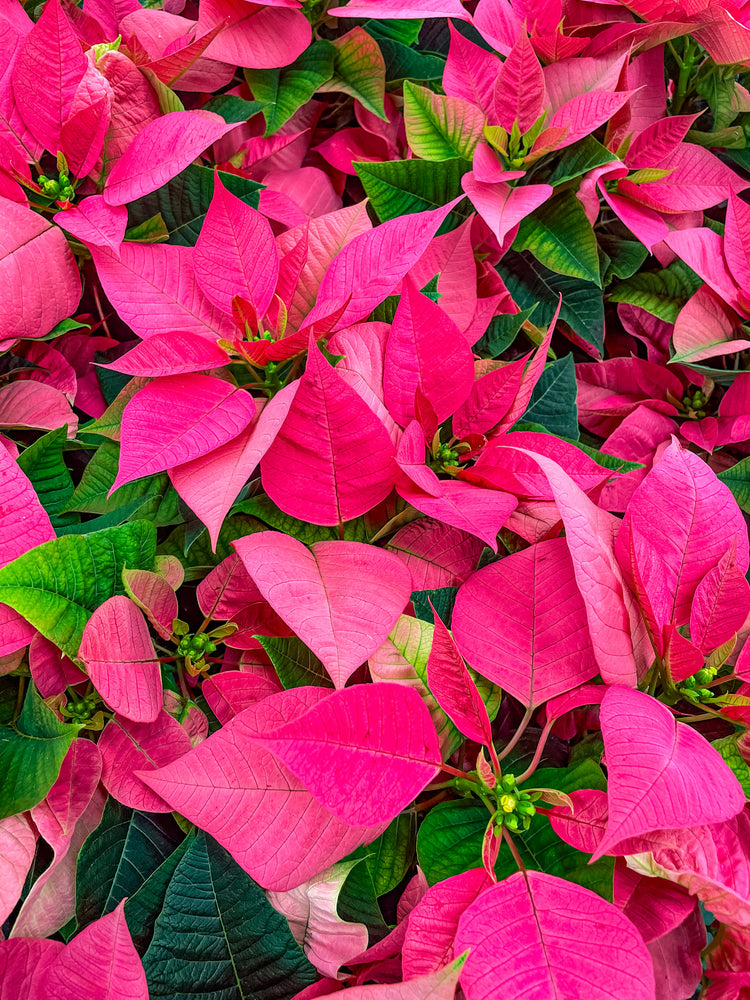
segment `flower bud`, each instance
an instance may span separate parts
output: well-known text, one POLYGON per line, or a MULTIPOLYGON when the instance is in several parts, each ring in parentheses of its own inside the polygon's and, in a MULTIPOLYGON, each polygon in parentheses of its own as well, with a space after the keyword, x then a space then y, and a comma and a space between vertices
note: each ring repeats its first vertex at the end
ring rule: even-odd
POLYGON ((516 786, 517 783, 515 775, 507 773, 502 776, 501 783, 503 789, 508 792, 512 791, 516 786))
POLYGON ((507 814, 513 813, 515 811, 518 804, 518 800, 514 795, 506 794, 500 797, 499 804, 503 812, 507 814))

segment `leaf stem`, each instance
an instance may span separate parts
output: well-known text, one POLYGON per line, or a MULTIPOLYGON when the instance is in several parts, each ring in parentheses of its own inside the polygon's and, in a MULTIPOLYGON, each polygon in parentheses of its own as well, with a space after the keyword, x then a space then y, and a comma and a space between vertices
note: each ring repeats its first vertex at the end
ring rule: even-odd
POLYGON ((544 751, 548 737, 556 719, 551 719, 545 726, 542 732, 533 757, 531 762, 525 771, 519 776, 517 776, 517 782, 519 785, 528 780, 534 772, 538 766, 544 751))
POLYGON ((523 872, 528 871, 506 826, 502 826, 502 836, 509 848, 519 870, 523 872))

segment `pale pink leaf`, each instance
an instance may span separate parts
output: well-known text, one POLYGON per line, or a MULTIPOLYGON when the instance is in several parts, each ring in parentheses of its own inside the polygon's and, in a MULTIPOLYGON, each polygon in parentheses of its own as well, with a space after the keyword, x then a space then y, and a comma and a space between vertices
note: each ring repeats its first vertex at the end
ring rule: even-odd
POLYGON ((122 572, 123 584, 129 597, 146 615, 152 625, 163 639, 171 641, 172 631, 172 624, 178 613, 178 602, 174 587, 162 575, 149 571, 124 568, 122 572))
MULTIPOLYGON (((327 810, 347 823, 366 826, 390 821, 415 798, 438 772, 442 762, 437 735, 428 708, 414 689, 398 684, 359 685, 338 691, 321 700, 302 716, 255 739, 271 751, 296 775, 327 810)), ((264 702, 257 709, 262 713, 264 702)))
POLYGON ((744 808, 745 798, 739 782, 719 754, 702 736, 689 726, 677 722, 667 707, 645 693, 619 686, 609 688, 602 702, 600 716, 608 770, 608 794, 609 816, 604 836, 593 857, 599 857, 620 841, 661 829, 676 829, 728 820, 744 808))
POLYGON ((118 475, 111 490, 136 479, 169 469, 207 454, 236 437, 255 417, 255 404, 252 396, 246 391, 220 379, 200 374, 161 377, 142 388, 126 405, 122 419, 122 443, 118 475))
POLYGON ((87 243, 107 247, 116 253, 123 240, 127 224, 127 210, 121 206, 109 206, 101 195, 90 195, 66 210, 56 214, 55 221, 61 228, 87 243))
POLYGON ((430 518, 421 518, 400 529, 390 539, 387 547, 405 562, 411 573, 415 590, 429 590, 458 585, 464 582, 476 567, 483 547, 482 541, 469 533, 430 518))
POLYGON ((162 684, 160 668, 143 614, 126 596, 115 595, 104 602, 92 615, 85 627, 79 653, 93 684, 106 703, 116 712, 135 722, 151 722, 157 718, 162 706, 162 684))
POLYGON ((251 637, 257 634, 277 636, 289 634, 287 627, 263 596, 237 554, 233 552, 209 573, 199 585, 196 594, 201 611, 210 619, 231 620, 238 626, 238 630, 224 640, 232 648, 257 648, 257 641, 251 637))
POLYGON ((691 296, 680 311, 674 325, 672 341, 674 353, 670 361, 692 364, 708 359, 736 353, 750 348, 750 341, 741 337, 744 331, 740 317, 709 285, 702 285, 695 294, 691 296))
POLYGON ((306 368, 285 420, 272 445, 260 461, 263 486, 270 497, 285 513, 316 524, 335 525, 363 514, 385 499, 392 489, 396 471, 393 459, 393 446, 387 430, 356 391, 350 387, 328 363, 311 338, 306 368))
POLYGON ((480 0, 475 10, 474 17, 474 25, 483 37, 499 52, 506 56, 510 53, 514 45, 525 30, 521 19, 508 0, 480 0))
POLYGON ((517 505, 517 498, 497 490, 485 490, 467 483, 450 480, 438 480, 440 487, 440 496, 432 496, 412 485, 409 480, 403 479, 397 486, 398 493, 416 509, 432 518, 453 526, 480 538, 495 551, 497 551, 497 534, 517 505))
POLYGON ((550 539, 510 555, 476 572, 459 589, 452 618, 454 634, 471 665, 481 674, 496 683, 526 705, 539 705, 578 686, 596 675, 598 670, 588 630, 585 606, 576 584, 573 562, 564 539, 550 539))
POLYGON ((56 537, 47 513, 41 504, 30 481, 17 463, 4 448, 0 448, 0 566, 4 566, 30 549, 56 537))
POLYGON ((638 931, 620 911, 590 890, 540 871, 519 872, 484 891, 460 918, 453 950, 471 949, 460 980, 467 1000, 494 1000, 501 996, 571 997, 582 990, 590 1000, 611 1000, 614 996, 636 1000, 655 1000, 654 981, 651 959, 638 931))
POLYGON ((430 974, 399 983, 355 986, 349 989, 350 997, 346 1000, 454 1000, 459 979, 466 959, 462 955, 448 966, 430 974))
MULTIPOLYGON (((20 814, 0 820, 0 921, 4 922, 10 914, 21 896, 26 876, 34 858, 37 834, 25 814, 20 814)), ((1 986, 0 988, 0 997, 4 996, 1 986)), ((0 981, 2 961, 0 957, 0 981)))
POLYGON ((191 751, 192 747, 188 734, 178 721, 161 709, 155 720, 147 723, 135 723, 123 717, 116 716, 108 722, 102 733, 98 744, 102 757, 102 780, 109 793, 118 801, 129 808, 149 812, 168 812, 172 809, 138 777, 135 772, 154 771, 171 763, 191 751))
POLYGON ((243 563, 267 601, 296 634, 322 661, 337 687, 342 687, 348 678, 383 642, 406 605, 412 588, 411 574, 397 556, 385 550, 356 542, 328 541, 316 543, 309 549, 291 536, 269 531, 247 536, 233 543, 243 563))
POLYGON ((743 297, 740 288, 729 270, 724 253, 724 242, 718 234, 706 227, 671 231, 664 237, 666 244, 712 288, 722 300, 736 311, 743 312, 743 297))
POLYGON ((237 126, 226 122, 218 115, 203 111, 173 111, 147 124, 136 136, 110 172, 103 195, 105 202, 111 205, 122 205, 156 190, 185 168, 209 146, 237 126))
POLYGON ((65 394, 53 386, 33 380, 18 380, 0 388, 0 428, 37 429, 49 430, 67 425, 69 438, 74 437, 78 426, 78 419, 73 411, 65 394))

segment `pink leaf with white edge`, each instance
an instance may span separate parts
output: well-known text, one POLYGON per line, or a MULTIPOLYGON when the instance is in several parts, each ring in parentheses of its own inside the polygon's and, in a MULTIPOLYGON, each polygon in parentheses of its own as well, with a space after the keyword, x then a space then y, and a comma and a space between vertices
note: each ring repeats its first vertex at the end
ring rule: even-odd
POLYGON ((453 957, 453 944, 460 918, 469 905, 475 902, 479 895, 493 884, 484 868, 475 868, 444 880, 431 887, 410 913, 405 936, 402 955, 403 973, 407 980, 423 975, 434 973, 449 963, 453 957))
POLYGON ((167 333, 159 333, 138 344, 115 361, 99 367, 135 376, 154 377, 204 371, 223 367, 229 364, 230 358, 224 350, 204 337, 192 333, 175 331, 167 333))
POLYGON ((171 763, 191 751, 192 747, 189 735, 180 723, 161 709, 155 720, 148 723, 135 723, 123 717, 116 716, 108 722, 102 733, 98 744, 102 757, 102 782, 109 793, 118 801, 130 808, 143 811, 162 813, 171 811, 171 807, 139 778, 135 772, 154 771, 171 763))
POLYGON ((615 539, 621 522, 613 515, 596 507, 560 466, 546 456, 526 451, 537 463, 546 475, 566 531, 566 540, 572 559, 577 586, 584 600, 592 645, 599 670, 606 683, 636 684, 639 674, 647 666, 643 661, 647 639, 642 621, 625 583, 614 553, 615 539))
POLYGON ((133 570, 126 568, 122 572, 123 584, 129 597, 145 613, 151 624, 162 638, 171 641, 173 620, 178 616, 178 603, 175 590, 171 583, 158 573, 144 570, 133 570))
POLYGON ((122 443, 118 475, 110 492, 133 480, 180 465, 211 452, 239 435, 255 418, 255 402, 248 392, 222 380, 201 374, 187 374, 160 378, 142 388, 126 405, 122 419, 122 443))
POLYGON ((427 683, 431 692, 442 708, 461 732, 470 739, 478 743, 490 746, 492 742, 491 726, 486 707, 466 667, 462 656, 453 638, 430 602, 434 617, 434 630, 432 644, 427 663, 427 683))
POLYGON ((549 198, 554 189, 549 184, 532 184, 512 188, 507 182, 486 183, 477 179, 472 170, 462 176, 462 188, 479 214, 483 218, 501 246, 512 229, 549 198))
MULTIPOLYGON (((23 813, 0 820, 0 921, 5 922, 19 900, 24 886, 25 879, 34 858, 37 835, 30 822, 23 813)), ((1 986, 0 988, 0 997, 4 996, 1 986)), ((0 957, 0 970, 3 964, 0 957)))
POLYGON ((246 708, 257 703, 281 690, 280 682, 261 676, 241 671, 229 670, 205 678, 200 690, 217 719, 224 725, 246 708))
POLYGON ((531 354, 488 372, 475 380, 467 398, 454 413, 452 425, 454 433, 460 440, 473 433, 483 434, 497 426, 509 411, 520 388, 526 362, 531 354))
POLYGON ((692 641, 704 655, 719 647, 741 629, 750 610, 750 586, 736 564, 736 539, 716 566, 705 575, 696 588, 690 614, 690 633, 692 641))
POLYGON ((97 745, 86 739, 77 739, 72 742, 64 759, 58 776, 45 798, 31 810, 31 816, 40 834, 57 854, 66 848, 71 839, 76 825, 90 803, 102 773, 101 755, 97 745))
POLYGON ((270 605, 309 648, 320 658, 337 687, 342 687, 354 671, 383 643, 408 601, 412 587, 411 574, 398 557, 385 550, 356 542, 340 541, 317 542, 309 548, 290 536, 268 531, 247 536, 232 543, 245 567, 270 605))
POLYGON ((509 133, 516 122, 521 135, 525 134, 541 116, 548 103, 543 71, 526 32, 522 32, 501 67, 495 83, 493 105, 490 119, 493 124, 497 123, 509 133))
POLYGON ((662 879, 649 878, 630 869, 624 861, 618 860, 615 865, 613 875, 613 902, 639 929, 646 944, 668 933, 680 924, 694 910, 696 901, 681 887, 662 879))
POLYGON ((47 513, 42 506, 30 481, 17 463, 4 448, 0 448, 0 566, 4 566, 28 550, 56 537, 47 513))
POLYGON ((0 941, 0 1000, 18 1000, 22 997, 46 996, 45 982, 48 969, 58 955, 65 947, 62 941, 57 941, 34 938, 13 938, 6 941, 0 941))
POLYGON ((413 18, 452 17, 464 20, 470 20, 469 14, 463 7, 460 0, 410 0, 378 0, 374 3, 370 0, 351 0, 347 4, 331 9, 330 13, 338 17, 413 18))
POLYGON ((0 321, 0 340, 6 337, 21 338, 45 336, 58 323, 76 310, 81 292, 80 278, 75 260, 62 232, 29 208, 0 197, 0 299, 4 303, 0 321), (33 276, 44 273, 45 281, 41 283, 33 276))
POLYGON ((160 713, 162 702, 162 684, 160 668, 143 614, 126 596, 115 595, 103 603, 92 615, 85 627, 79 651, 79 655, 95 688, 109 706, 116 712, 136 722, 153 722, 160 713))
POLYGON ((689 726, 677 722, 667 707, 647 694, 616 685, 607 691, 601 705, 600 717, 608 770, 608 798, 609 816, 605 833, 594 855, 594 860, 606 853, 620 841, 662 829, 679 829, 705 823, 716 823, 729 819, 744 809, 745 797, 739 782, 719 754, 702 736, 689 726))
POLYGON ((252 303, 259 317, 264 315, 272 299, 279 272, 279 260, 275 240, 268 221, 257 211, 226 190, 216 173, 214 193, 195 247, 194 267, 198 283, 211 302, 227 313, 231 313, 234 296, 240 295, 252 303))
POLYGON ((101 195, 90 195, 66 210, 56 214, 55 221, 62 229, 88 244, 107 247, 116 253, 124 238, 127 224, 127 210, 122 206, 112 206, 107 204, 101 195))
POLYGON ((376 506, 391 492, 395 477, 392 442, 386 429, 358 393, 348 385, 328 363, 311 337, 306 368, 284 422, 273 443, 260 462, 263 487, 274 502, 287 514, 321 525, 332 525, 359 516, 376 506))
POLYGON ((403 282, 401 295, 386 346, 383 377, 384 400, 392 416, 404 428, 415 416, 414 392, 419 388, 435 410, 438 422, 444 421, 467 397, 472 387, 474 371, 472 351, 456 325, 438 305, 420 292, 413 279, 407 275, 403 282))
POLYGON ((411 214, 386 221, 377 227, 354 238, 335 257, 322 280, 315 305, 304 321, 305 328, 345 306, 337 325, 343 327, 363 319, 396 288, 398 284, 426 249, 446 216, 461 199, 457 198, 435 210, 411 214))
POLYGON ((440 486, 440 496, 432 496, 412 485, 409 480, 404 479, 396 485, 398 493, 409 503, 418 510, 432 518, 443 522, 482 539, 493 551, 497 551, 497 534, 517 506, 517 498, 497 490, 486 490, 468 483, 449 480, 437 480, 440 486))
POLYGON ((460 980, 467 1000, 496 1000, 500 995, 509 998, 532 997, 571 997, 582 992, 591 1000, 610 1000, 614 996, 636 1000, 656 1000, 651 959, 638 931, 618 909, 587 889, 545 873, 530 871, 517 873, 486 890, 461 916, 454 944, 455 952, 471 949, 460 980))
POLYGON ((692 601, 698 584, 729 549, 735 536, 737 540, 736 558, 738 568, 743 575, 748 569, 748 551, 747 530, 743 516, 731 492, 702 460, 673 441, 634 493, 626 511, 617 541, 617 555, 626 566, 628 537, 633 531, 661 556, 665 585, 669 595, 671 616, 678 627, 688 621, 692 601))
POLYGON ((126 151, 118 160, 108 177, 103 196, 106 203, 112 205, 122 205, 156 190, 186 167, 211 145, 236 127, 236 123, 227 123, 218 115, 204 111, 175 111, 163 115, 158 119, 146 125, 135 137, 126 151))
POLYGON ((412 575, 414 590, 428 590, 458 585, 464 582, 477 566, 483 547, 482 541, 466 532, 430 518, 420 518, 397 531, 389 541, 387 547, 405 563, 412 575))
POLYGON ((320 974, 336 977, 342 965, 349 965, 350 961, 368 948, 368 931, 365 924, 343 920, 337 913, 338 900, 348 874, 356 864, 354 860, 334 865, 299 886, 284 893, 268 892, 267 897, 271 905, 286 918, 295 939, 320 974))
POLYGON ((65 948, 58 953, 48 970, 45 982, 48 998, 56 1000, 148 1000, 149 995, 144 971, 129 932, 124 913, 123 900, 112 912, 91 923, 75 936, 65 948))
MULTIPOLYGON (((261 460, 273 443, 286 418, 300 384, 296 381, 286 386, 264 404, 255 421, 235 438, 206 455, 169 470, 170 479, 178 493, 207 527, 214 552, 222 524, 231 506, 261 460)), ((261 402, 255 399, 256 413, 261 402)))
POLYGON ((193 264, 194 248, 159 244, 126 243, 122 243, 117 254, 103 247, 90 246, 99 279, 107 297, 123 321, 139 336, 145 339, 157 334, 169 334, 177 330, 208 338, 214 344, 218 337, 231 338, 237 333, 232 319, 210 303, 196 282, 193 264))
POLYGON ((72 106, 76 91, 88 67, 80 42, 59 0, 54 0, 44 8, 42 15, 23 41, 11 75, 15 104, 25 124, 34 136, 45 148, 55 154, 59 148, 62 129, 72 106), (44 100, 39 99, 39 66, 44 66, 44 100))
MULTIPOLYGON (((325 809, 348 824, 367 826, 390 821, 416 797, 439 771, 442 761, 437 735, 427 706, 414 689, 398 684, 359 685, 334 692, 294 720, 255 737, 255 741, 269 750, 297 776, 325 809)), ((257 710, 262 714, 264 702, 257 710)))
POLYGON ((305 712, 316 700, 331 693, 326 689, 301 688, 282 692, 263 701, 263 716, 258 716, 260 705, 247 708, 187 755, 158 771, 142 775, 144 781, 180 813, 216 839, 263 888, 286 892, 335 862, 362 843, 369 843, 382 833, 383 825, 367 828, 349 826, 325 811, 297 778, 270 753, 252 741, 259 731, 259 724, 276 725, 305 712), (277 708, 277 719, 272 716, 271 707, 277 708))
POLYGON ((672 340, 674 351, 671 361, 692 364, 711 358, 737 353, 750 347, 750 342, 742 337, 744 331, 740 317, 710 286, 702 285, 695 294, 691 296, 680 311, 675 322, 672 340))
POLYGON ((479 673, 498 684, 525 705, 539 705, 578 686, 596 676, 598 670, 588 630, 584 601, 576 585, 573 563, 565 539, 549 539, 512 554, 476 572, 459 588, 452 618, 454 634, 469 662, 479 673))

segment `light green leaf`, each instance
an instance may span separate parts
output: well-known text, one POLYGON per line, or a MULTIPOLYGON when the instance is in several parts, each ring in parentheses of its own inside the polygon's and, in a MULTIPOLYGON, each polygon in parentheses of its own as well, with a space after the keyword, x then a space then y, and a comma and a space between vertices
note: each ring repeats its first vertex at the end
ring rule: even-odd
POLYGON ((566 190, 546 202, 531 215, 522 220, 513 247, 516 251, 528 250, 547 268, 558 273, 600 284, 599 263, 596 237, 582 205, 574 193, 566 190))
POLYGON ((482 136, 486 118, 479 108, 460 98, 436 94, 407 80, 404 85, 404 118, 408 143, 413 153, 424 160, 443 161, 459 157, 470 160, 482 136))
POLYGON ((750 798, 750 767, 738 747, 738 735, 734 734, 712 741, 712 744, 732 771, 742 787, 746 798, 750 798))
POLYGON ((750 457, 746 457, 728 469, 718 474, 719 481, 728 486, 741 509, 746 513, 750 514, 750 457))
POLYGON ((624 302, 640 307, 668 323, 674 323, 681 309, 687 301, 698 289, 702 283, 700 278, 680 261, 675 261, 672 265, 658 272, 641 272, 615 286, 610 294, 610 300, 617 303, 624 302))

